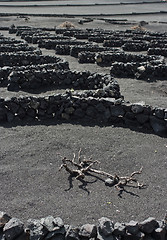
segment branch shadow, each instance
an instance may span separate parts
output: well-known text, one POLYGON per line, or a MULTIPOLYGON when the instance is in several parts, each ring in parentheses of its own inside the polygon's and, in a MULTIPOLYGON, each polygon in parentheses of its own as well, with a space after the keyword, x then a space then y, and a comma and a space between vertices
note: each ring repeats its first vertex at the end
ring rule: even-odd
POLYGON ((67 189, 64 190, 67 191, 68 191, 73 188, 73 180, 74 176, 69 175, 68 179, 69 183, 69 188, 67 189))
POLYGON ((123 198, 123 196, 122 196, 124 192, 131 195, 131 196, 138 197, 139 197, 139 195, 134 193, 130 191, 128 191, 124 188, 123 188, 119 190, 118 197, 123 198))
POLYGON ((80 182, 83 184, 79 185, 79 188, 87 192, 89 196, 90 192, 87 187, 88 184, 91 184, 97 182, 97 179, 96 179, 93 181, 87 181, 80 179, 80 182))
MULTIPOLYGON (((83 179, 76 179, 82 183, 78 186, 78 187, 84 191, 88 193, 89 196, 90 192, 87 185, 92 184, 98 181, 98 180, 103 182, 104 184, 105 182, 106 181, 102 178, 94 174, 90 173, 86 173, 85 175, 87 176, 91 176, 91 177, 95 178, 95 179, 91 181, 87 181, 83 179)), ((118 197, 123 198, 123 193, 125 193, 129 194, 134 197, 139 197, 137 198, 141 197, 137 194, 131 191, 129 191, 125 188, 135 188, 135 189, 139 187, 131 185, 126 185, 126 186, 121 188, 118 193, 118 197)), ((69 183, 69 188, 67 189, 64 190, 66 191, 70 191, 73 187, 73 181, 75 178, 75 176, 73 176, 69 175, 68 179, 69 183)), ((116 185, 110 186, 106 185, 106 187, 112 188, 116 185)), ((140 189, 142 189, 146 188, 146 184, 145 186, 140 189)))
MULTIPOLYGON (((96 178, 95 180, 91 181, 86 181, 83 179, 76 179, 82 183, 79 185, 79 188, 87 192, 89 196, 90 192, 87 187, 89 183, 90 184, 97 182, 98 179, 96 178)), ((69 188, 64 190, 66 191, 70 191, 71 188, 72 190, 73 186, 73 181, 75 178, 75 176, 73 176, 69 175, 68 179, 69 183, 69 188)), ((93 177, 95 177, 94 175, 93 177)))
MULTIPOLYGON (((121 199, 124 192, 131 195, 132 196, 137 197, 141 197, 139 195, 131 191, 129 191, 126 189, 124 188, 126 187, 122 187, 119 191, 118 195, 121 199)), ((136 188, 134 189, 138 188, 139 190, 138 186, 128 185, 125 186, 128 188, 136 188)), ((144 186, 139 189, 145 189, 147 187, 145 184, 144 186)))

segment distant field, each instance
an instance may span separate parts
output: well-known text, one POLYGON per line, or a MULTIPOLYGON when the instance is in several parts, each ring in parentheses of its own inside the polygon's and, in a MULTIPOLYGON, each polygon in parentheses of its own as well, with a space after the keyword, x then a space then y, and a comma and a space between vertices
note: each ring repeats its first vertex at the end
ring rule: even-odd
MULTIPOLYGON (((25 6, 23 2, 22 2, 20 7, 20 3, 18 4, 10 3, 11 6, 9 6, 9 3, 1 4, 0 11, 0 13, 9 13, 36 14, 55 14, 59 15, 63 14, 83 16, 87 16, 106 15, 110 16, 119 15, 129 15, 134 14, 132 15, 145 14, 166 13, 167 11, 167 4, 165 3, 154 3, 150 4, 146 3, 141 4, 115 5, 104 5, 98 6, 100 5, 84 6, 54 6, 54 2, 53 0, 52 5, 48 4, 51 3, 45 1, 39 6, 33 2, 29 5, 27 1, 25 6)), ((155 20, 154 16, 152 20, 155 20)), ((71 3, 72 1, 68 2, 71 3)))

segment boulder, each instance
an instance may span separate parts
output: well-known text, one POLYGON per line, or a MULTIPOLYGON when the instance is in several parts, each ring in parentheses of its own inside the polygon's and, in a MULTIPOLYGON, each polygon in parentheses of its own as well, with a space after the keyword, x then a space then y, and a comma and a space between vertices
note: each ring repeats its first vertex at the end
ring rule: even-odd
POLYGON ((148 234, 152 233, 158 226, 158 222, 154 219, 156 218, 150 217, 148 219, 144 220, 145 221, 139 223, 139 228, 141 232, 148 234))
POLYGON ((112 221, 110 219, 106 217, 101 217, 103 218, 98 219, 98 230, 100 234, 101 235, 108 236, 112 235, 112 233, 114 229, 114 225, 112 221))
POLYGON ((9 106, 9 107, 12 112, 12 113, 16 113, 17 112, 19 108, 19 104, 14 102, 11 102, 9 106))
POLYGON ((111 116, 115 117, 119 117, 122 116, 120 117, 124 116, 125 112, 122 106, 121 105, 117 105, 115 106, 111 106, 110 110, 111 108, 111 116))
POLYGON ((137 114, 138 113, 142 113, 144 109, 144 102, 140 102, 142 103, 136 103, 132 105, 131 110, 133 113, 137 114))
POLYGON ((10 91, 18 91, 20 88, 19 84, 16 82, 10 82, 7 86, 7 90, 10 91))
MULTIPOLYGON (((49 231, 51 232, 52 231, 60 230, 64 225, 64 224, 61 218, 57 217, 57 218, 52 217, 54 216, 48 216, 46 217, 41 219, 40 222, 41 224, 45 226, 48 230, 49 231)), ((65 232, 63 231, 62 233, 64 234, 65 232)))
POLYGON ((110 187, 114 186, 117 182, 113 179, 109 178, 108 177, 105 181, 105 185, 110 187))
POLYGON ((164 119, 165 113, 164 114, 164 109, 162 108, 155 108, 155 115, 157 118, 164 119))
POLYGON ((74 115, 75 117, 79 118, 83 118, 85 114, 84 110, 83 110, 80 108, 79 108, 75 110, 74 115))
POLYGON ((95 118, 96 114, 96 111, 94 107, 92 106, 88 106, 87 111, 86 109, 86 113, 89 117, 94 118, 95 118))
POLYGON ((6 109, 5 108, 1 108, 0 106, 0 121, 5 121, 7 116, 6 113, 6 109))
POLYGON ((3 229, 3 230, 5 237, 6 240, 13 240, 15 239, 24 232, 24 225, 19 219, 15 218, 11 218, 5 225, 3 229))
POLYGON ((165 225, 164 227, 160 227, 156 228, 152 234, 153 238, 156 240, 166 240, 167 232, 166 227, 165 229, 165 225))
POLYGON ((72 107, 67 107, 69 108, 65 108, 65 112, 68 114, 71 114, 76 110, 72 107))
POLYGON ((154 116, 150 116, 150 124, 156 134, 161 135, 165 135, 166 137, 167 133, 167 122, 158 118, 154 116))
POLYGON ((100 112, 105 112, 106 109, 102 102, 101 102, 97 104, 96 107, 97 111, 100 112))
POLYGON ((144 233, 140 232, 139 232, 135 235, 128 233, 126 233, 123 239, 126 240, 139 240, 144 239, 145 235, 144 233))
POLYGON ((0 240, 5 240, 5 237, 3 233, 1 231, 0 233, 0 240))
POLYGON ((76 227, 70 226, 69 227, 66 233, 65 238, 67 240, 79 240, 79 231, 80 229, 76 227))
POLYGON ((40 220, 41 224, 45 226, 49 232, 45 238, 49 240, 50 239, 54 238, 58 237, 56 238, 62 240, 64 239, 65 231, 64 224, 61 218, 59 217, 55 218, 51 216, 47 216, 49 217, 43 218, 40 220))
POLYGON ((49 232, 45 238, 45 240, 65 240, 65 236, 61 234, 55 234, 55 236, 53 232, 50 232, 50 234, 49 232))
POLYGON ((92 238, 96 238, 97 234, 97 227, 93 224, 87 224, 83 225, 80 229, 79 234, 80 237, 88 238, 88 239, 92 238))
POLYGON ((27 226, 29 230, 30 228, 30 239, 33 240, 40 240, 45 239, 43 238, 47 235, 48 231, 47 228, 43 225, 42 225, 40 220, 33 219, 29 219, 27 222, 27 226))
POLYGON ((9 215, 4 212, 0 211, 0 229, 4 227, 5 225, 11 218, 9 215))
POLYGON ((125 234, 126 228, 124 223, 121 223, 117 222, 114 224, 114 228, 113 233, 115 236, 124 236, 125 234))
POLYGON ((15 116, 14 115, 13 113, 9 112, 7 112, 7 120, 8 122, 12 122, 13 121, 15 116))
POLYGON ((127 232, 133 235, 136 235, 139 231, 139 227, 138 222, 131 220, 130 222, 125 224, 127 232))
POLYGON ((141 113, 142 114, 137 114, 136 117, 137 121, 142 124, 143 124, 149 121, 149 116, 141 113))

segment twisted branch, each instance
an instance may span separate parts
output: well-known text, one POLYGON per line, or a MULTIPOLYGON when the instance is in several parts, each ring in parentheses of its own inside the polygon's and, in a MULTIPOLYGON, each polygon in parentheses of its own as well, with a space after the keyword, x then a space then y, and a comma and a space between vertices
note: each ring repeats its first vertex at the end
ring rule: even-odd
POLYGON ((74 177, 79 180, 81 180, 85 178, 86 174, 93 172, 93 173, 98 174, 105 176, 106 176, 111 179, 115 188, 119 190, 122 189, 129 184, 136 183, 136 187, 137 187, 140 189, 144 187, 146 185, 139 183, 139 181, 133 176, 138 175, 142 173, 143 166, 139 171, 134 171, 130 176, 126 176, 122 177, 123 176, 118 176, 117 174, 113 175, 104 171, 98 170, 94 168, 91 167, 99 162, 97 160, 93 161, 92 160, 91 158, 87 159, 83 158, 83 161, 81 158, 81 148, 78 153, 78 160, 76 163, 76 156, 74 152, 73 157, 73 159, 67 159, 65 156, 62 160, 63 163, 62 164, 59 169, 60 170, 64 167, 66 171, 70 173, 70 175, 74 177))

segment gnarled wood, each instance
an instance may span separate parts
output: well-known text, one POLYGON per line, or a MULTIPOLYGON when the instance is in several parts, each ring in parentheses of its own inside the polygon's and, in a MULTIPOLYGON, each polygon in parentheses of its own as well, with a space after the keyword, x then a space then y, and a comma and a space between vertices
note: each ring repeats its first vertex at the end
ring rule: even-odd
POLYGON ((81 160, 81 148, 78 153, 78 162, 75 161, 76 157, 75 152, 73 155, 73 159, 67 159, 65 156, 62 160, 62 165, 61 165, 59 170, 63 169, 64 167, 66 171, 70 173, 70 175, 75 177, 77 179, 84 179, 86 175, 86 174, 91 173, 99 174, 107 177, 113 180, 113 184, 115 187, 115 188, 119 190, 123 188, 127 185, 128 186, 133 183, 136 183, 135 187, 142 188, 146 185, 139 183, 139 182, 134 176, 142 173, 143 166, 139 171, 135 171, 129 176, 118 176, 116 173, 115 175, 93 168, 92 166, 99 162, 96 159, 95 161, 91 160, 91 158, 81 160))

